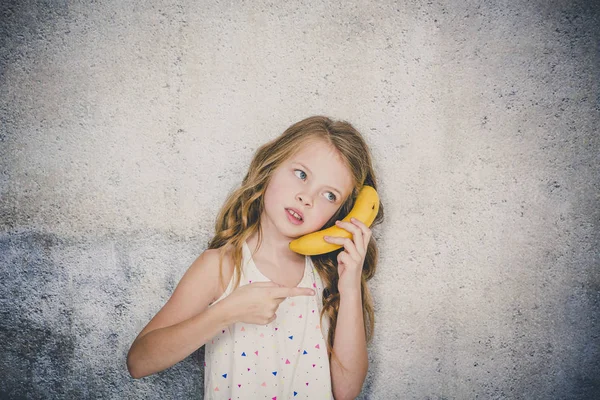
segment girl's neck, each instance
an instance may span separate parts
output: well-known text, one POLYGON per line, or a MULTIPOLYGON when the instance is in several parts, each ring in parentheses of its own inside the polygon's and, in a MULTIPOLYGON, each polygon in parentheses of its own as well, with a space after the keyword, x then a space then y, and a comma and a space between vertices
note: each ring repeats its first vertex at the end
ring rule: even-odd
POLYGON ((258 243, 258 233, 256 232, 249 237, 246 241, 252 253, 256 252, 253 257, 257 259, 267 260, 271 263, 277 265, 285 265, 285 263, 290 262, 295 263, 304 261, 305 256, 296 253, 289 249, 289 245, 290 239, 280 235, 276 236, 263 232, 260 248, 256 250, 258 243))

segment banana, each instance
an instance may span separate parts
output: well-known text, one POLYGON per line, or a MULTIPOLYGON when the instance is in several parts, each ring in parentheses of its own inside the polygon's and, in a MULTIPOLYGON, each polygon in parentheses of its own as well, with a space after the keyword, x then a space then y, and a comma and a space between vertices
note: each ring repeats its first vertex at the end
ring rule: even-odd
MULTIPOLYGON (((348 238, 352 238, 352 234, 348 231, 335 225, 328 228, 305 235, 292 241, 289 245, 291 250, 297 253, 305 255, 317 255, 327 253, 338 249, 344 246, 326 242, 323 237, 326 236, 331 236, 348 238)), ((379 198, 375 189, 371 186, 365 185, 361 190, 352 209, 342 221, 350 222, 350 219, 354 217, 364 223, 365 225, 370 226, 377 215, 379 208, 379 198)))

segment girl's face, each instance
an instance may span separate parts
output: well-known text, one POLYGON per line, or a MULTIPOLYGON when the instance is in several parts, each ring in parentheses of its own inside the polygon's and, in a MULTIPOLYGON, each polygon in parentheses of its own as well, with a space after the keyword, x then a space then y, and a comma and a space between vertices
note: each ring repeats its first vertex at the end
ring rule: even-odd
POLYGON ((286 237, 295 238, 321 229, 340 207, 351 192, 353 187, 353 181, 351 173, 342 161, 336 150, 321 140, 312 140, 302 146, 298 152, 280 165, 273 173, 264 195, 264 211, 262 221, 262 229, 274 229, 286 237), (295 217, 292 212, 300 216, 300 220, 295 217))

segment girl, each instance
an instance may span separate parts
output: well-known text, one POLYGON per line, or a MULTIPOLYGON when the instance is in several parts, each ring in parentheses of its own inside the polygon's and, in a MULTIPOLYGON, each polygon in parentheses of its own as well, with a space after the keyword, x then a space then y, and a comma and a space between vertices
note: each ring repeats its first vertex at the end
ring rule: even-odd
MULTIPOLYGON (((316 115, 292 125, 282 135, 259 148, 240 187, 230 195, 217 217, 215 233, 206 250, 192 264, 182 278, 170 299, 134 340, 127 357, 127 367, 132 377, 140 378, 168 368, 205 345, 205 399, 352 399, 359 395, 367 372, 368 364, 366 344, 372 338, 374 323, 373 303, 366 282, 374 275, 377 262, 377 248, 370 229, 360 221, 344 222, 340 221, 351 209, 363 185, 377 186, 369 150, 360 133, 348 123, 316 115), (317 256, 302 256, 289 250, 290 241, 306 234, 329 227, 335 224, 353 234, 352 239, 329 237, 326 241, 344 246, 333 252, 317 256)), ((373 226, 383 221, 383 208, 381 204, 373 226)))

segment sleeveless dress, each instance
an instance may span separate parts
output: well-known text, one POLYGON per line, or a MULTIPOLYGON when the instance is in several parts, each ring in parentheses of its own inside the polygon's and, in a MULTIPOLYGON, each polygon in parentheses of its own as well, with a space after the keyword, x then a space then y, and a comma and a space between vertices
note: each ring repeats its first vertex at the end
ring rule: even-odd
MULTIPOLYGON (((333 399, 326 341, 329 324, 327 316, 323 317, 322 325, 319 317, 322 306, 323 284, 309 256, 305 256, 305 266, 303 278, 297 287, 311 287, 317 293, 313 296, 300 296, 287 298, 281 302, 276 313, 278 317, 268 325, 247 324, 239 322, 231 325, 205 344, 205 399, 261 399, 274 400, 295 399, 328 400, 333 399)), ((249 246, 244 241, 243 248, 242 273, 240 280, 240 286, 255 282, 271 281, 261 273, 254 263, 249 246)), ((233 276, 227 288, 221 297, 210 305, 216 304, 232 292, 233 276)))

